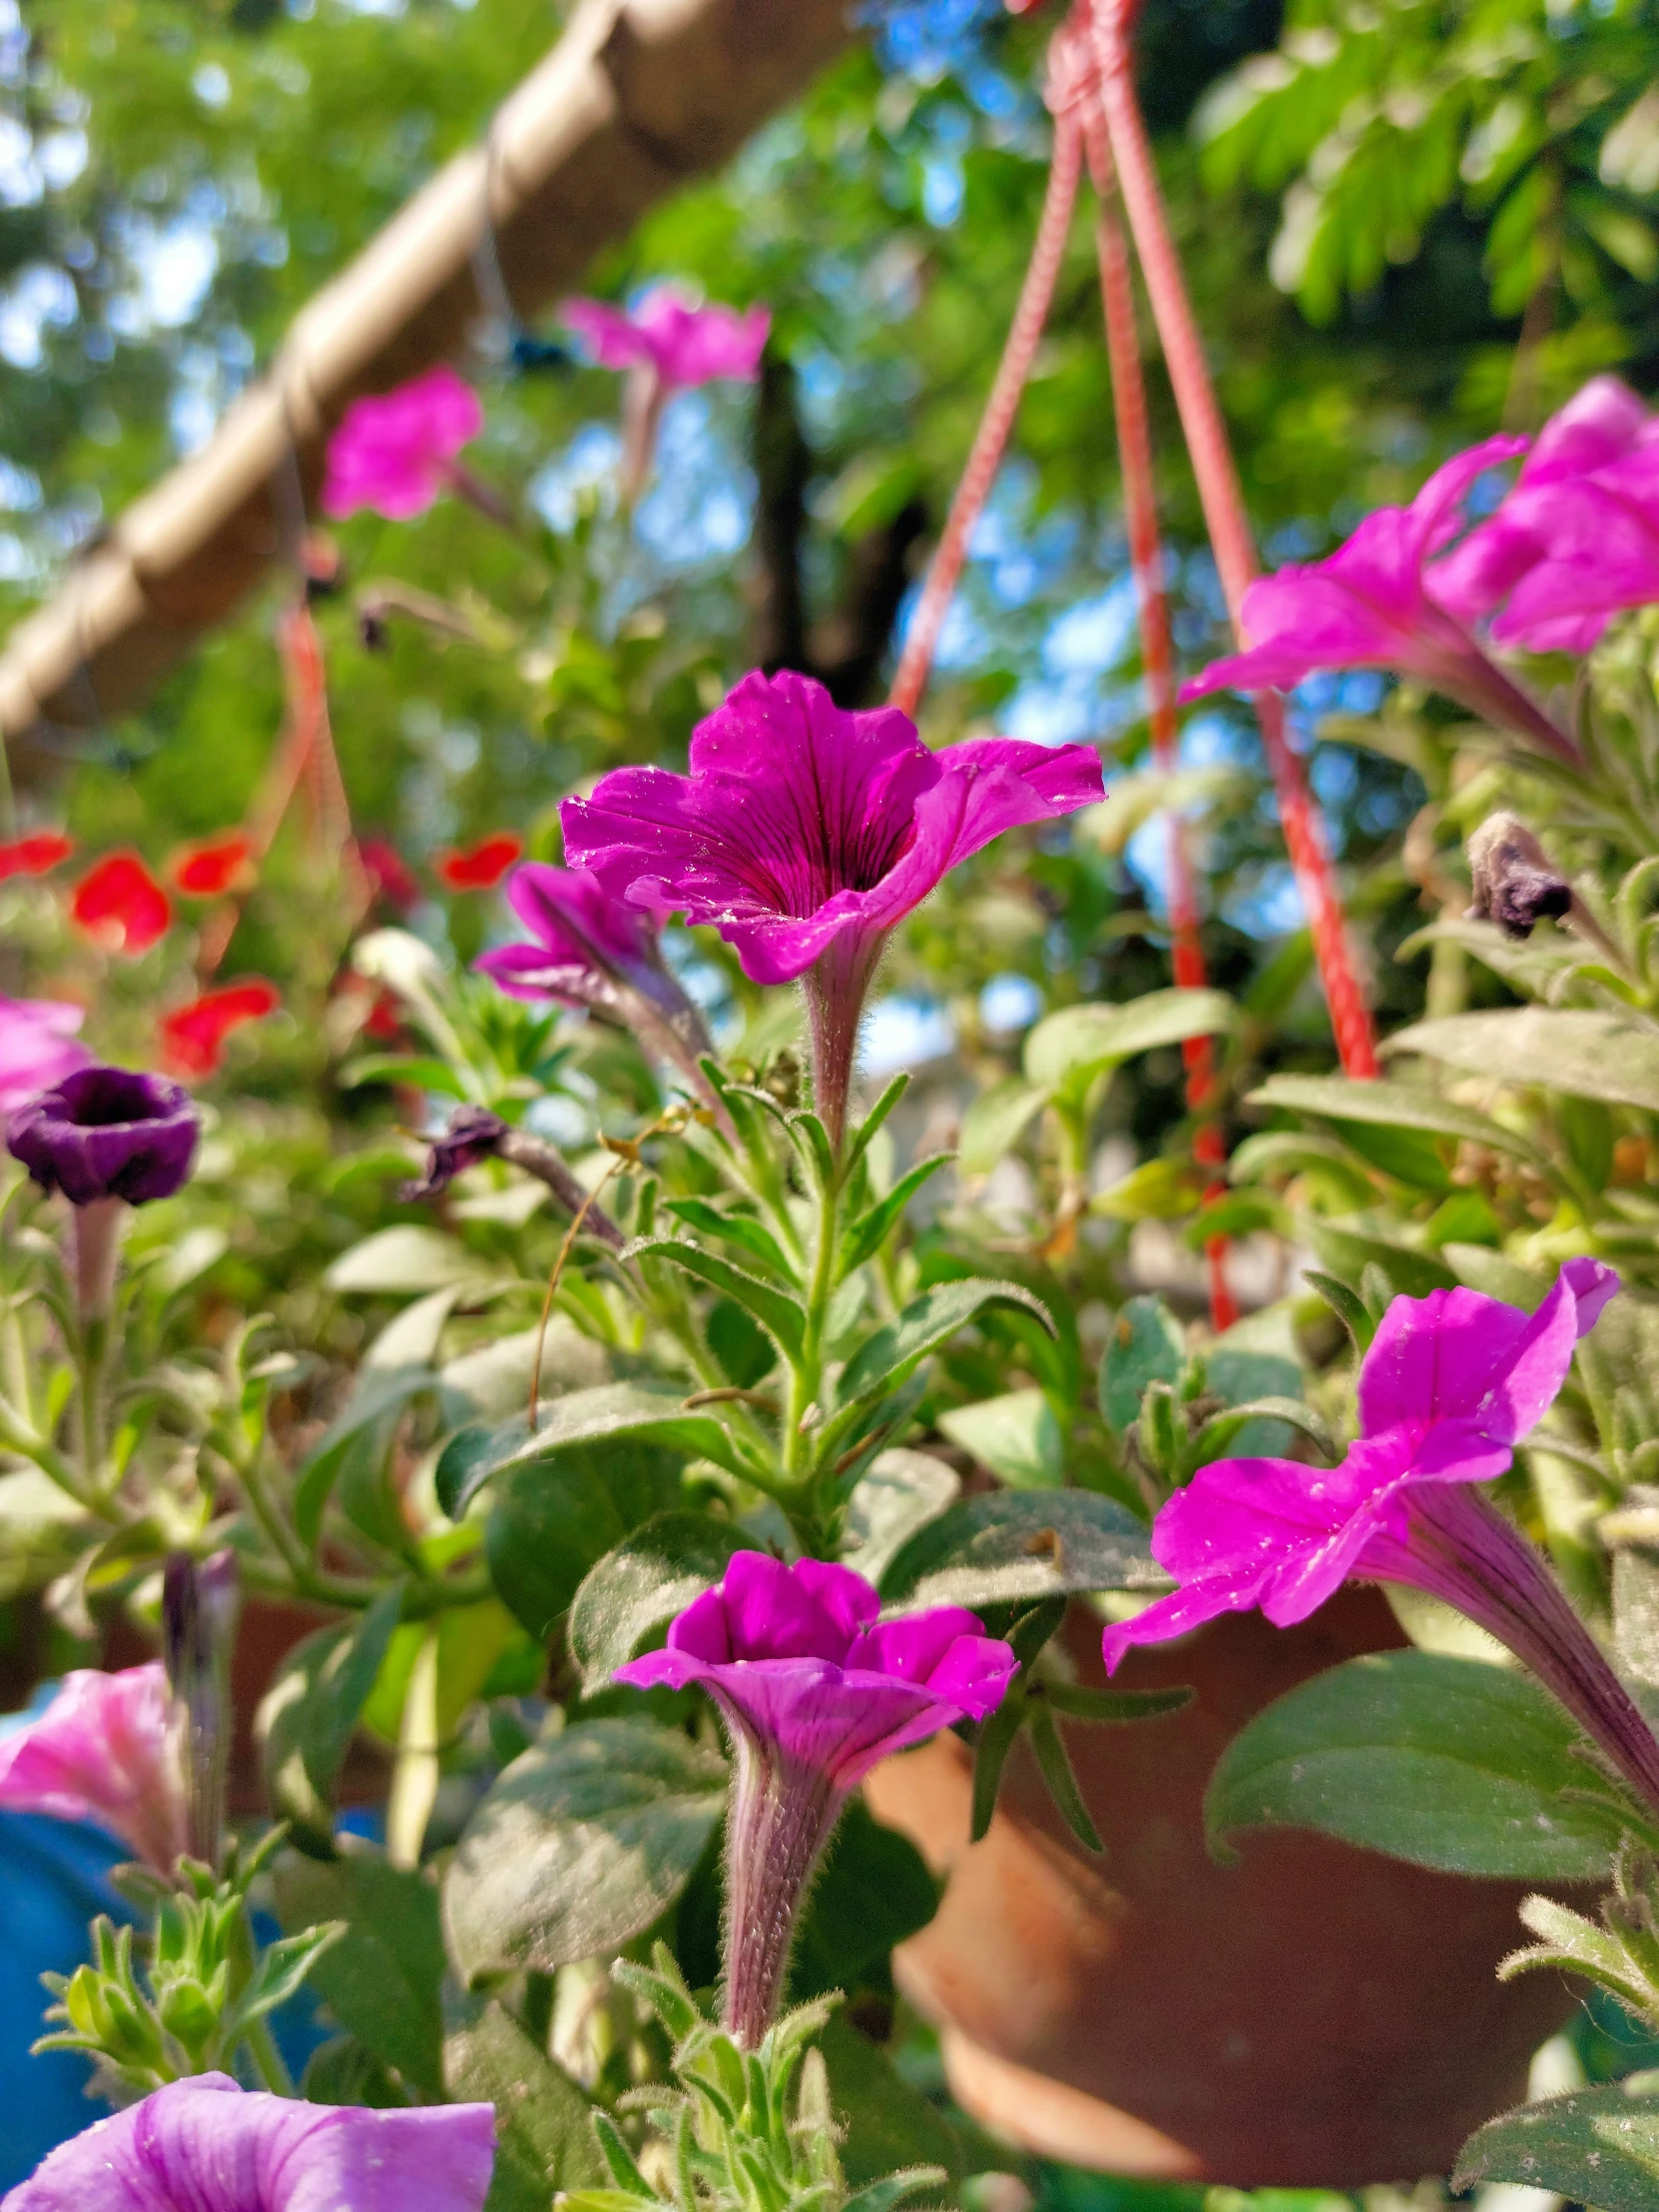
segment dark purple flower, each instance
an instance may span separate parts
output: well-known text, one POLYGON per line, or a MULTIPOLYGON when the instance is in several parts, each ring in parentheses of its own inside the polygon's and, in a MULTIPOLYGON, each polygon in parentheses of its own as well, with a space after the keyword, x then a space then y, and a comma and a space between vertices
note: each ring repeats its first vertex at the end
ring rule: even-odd
POLYGON ((481 2212, 493 2169, 494 2109, 478 2103, 389 2110, 324 2106, 243 2089, 222 2073, 176 2081, 60 2145, 0 2203, 0 2212, 481 2212))
POLYGON ((964 1719, 982 1719, 1000 1704, 1017 1665, 1009 1645, 984 1635, 977 1616, 952 1606, 882 1623, 875 1588, 849 1568, 807 1558, 788 1566, 768 1554, 742 1551, 732 1559, 723 1584, 702 1594, 671 1626, 667 1648, 618 1668, 615 1679, 638 1687, 700 1685, 716 1700, 727 1723, 737 1757, 728 1827, 728 1923, 727 2023, 746 2045, 758 2044, 776 2012, 801 1900, 846 1795, 878 1761, 964 1719))
POLYGON ((77 1208, 113 1198, 134 1206, 174 1195, 189 1176, 200 1127, 199 1116, 186 1089, 166 1077, 99 1064, 79 1069, 13 1113, 7 1132, 8 1149, 46 1192, 60 1191, 77 1208))
POLYGON ((1186 701, 1224 689, 1290 691, 1316 671, 1362 667, 1394 670, 1430 686, 1499 727, 1511 728, 1556 757, 1577 761, 1576 746, 1486 654, 1439 598, 1427 564, 1462 528, 1462 503, 1478 475, 1524 449, 1525 439, 1494 438, 1452 457, 1431 476, 1408 507, 1382 507, 1368 516, 1349 540, 1324 562, 1288 565, 1250 586, 1240 614, 1247 650, 1215 662, 1181 690, 1186 701))
POLYGON ((622 768, 602 778, 590 799, 567 800, 562 811, 567 854, 595 875, 606 892, 637 908, 682 911, 692 922, 711 923, 736 947, 746 974, 766 985, 804 978, 813 1026, 818 1109, 838 1139, 863 996, 889 931, 930 893, 946 872, 1008 829, 1062 816, 1103 797, 1102 769, 1094 748, 979 739, 930 752, 902 712, 842 710, 811 679, 786 671, 747 676, 692 736, 688 777, 653 768, 622 768))
POLYGON ((1569 1261, 1535 1315, 1462 1288, 1392 1301, 1364 1363, 1359 1383, 1360 1436, 1334 1470, 1278 1459, 1227 1459, 1205 1466, 1160 1511, 1153 1530, 1152 1553, 1182 1586, 1104 1634, 1104 1657, 1113 1670, 1131 1645, 1168 1640, 1227 1612, 1259 1607, 1279 1627, 1305 1620, 1347 1579, 1395 1581, 1428 1591, 1485 1628, 1529 1665, 1652 1807, 1659 1810, 1659 1745, 1531 1544, 1472 1485, 1503 1473, 1517 1443, 1538 1424, 1565 1381, 1576 1343, 1619 1287, 1615 1272, 1597 1261, 1569 1261))
POLYGON ((425 1172, 419 1180, 404 1183, 397 1194, 404 1203, 418 1203, 441 1197, 455 1177, 486 1160, 498 1156, 502 1141, 509 1133, 510 1126, 500 1115, 479 1106, 463 1106, 454 1110, 444 1130, 429 1139, 425 1172))

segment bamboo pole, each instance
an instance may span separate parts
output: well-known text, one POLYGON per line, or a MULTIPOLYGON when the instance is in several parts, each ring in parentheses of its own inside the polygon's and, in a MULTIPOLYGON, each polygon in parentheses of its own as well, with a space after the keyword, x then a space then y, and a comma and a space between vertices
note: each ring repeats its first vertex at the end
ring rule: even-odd
POLYGON ((14 628, 0 657, 0 734, 25 779, 34 755, 134 705, 211 630, 229 618, 283 549, 295 504, 294 479, 313 497, 329 432, 352 397, 387 388, 458 350, 474 320, 498 303, 479 294, 478 258, 493 231, 495 260, 513 307, 528 315, 569 288, 602 245, 625 234, 650 204, 728 160, 761 122, 800 93, 851 38, 849 0, 580 0, 564 37, 498 111, 488 141, 449 162, 296 317, 272 368, 232 405, 212 440, 131 506, 47 603, 14 628))

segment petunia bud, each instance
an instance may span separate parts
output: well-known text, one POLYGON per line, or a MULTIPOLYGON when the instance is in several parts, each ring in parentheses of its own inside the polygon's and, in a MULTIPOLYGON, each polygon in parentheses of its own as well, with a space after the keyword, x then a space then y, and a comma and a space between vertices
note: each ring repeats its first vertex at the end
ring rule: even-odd
POLYGON ((240 1586, 235 1553, 225 1549, 202 1563, 181 1552, 169 1556, 164 1573, 163 1624, 168 1680, 185 1725, 189 1845, 192 1856, 213 1868, 220 1864, 232 1722, 230 1671, 240 1609, 240 1586))
POLYGON ((1467 848, 1474 894, 1467 917, 1492 921, 1512 940, 1526 939, 1541 918, 1559 919, 1569 914, 1575 901, 1572 887, 1553 866, 1532 831, 1514 815, 1500 814, 1489 818, 1469 838, 1467 848))

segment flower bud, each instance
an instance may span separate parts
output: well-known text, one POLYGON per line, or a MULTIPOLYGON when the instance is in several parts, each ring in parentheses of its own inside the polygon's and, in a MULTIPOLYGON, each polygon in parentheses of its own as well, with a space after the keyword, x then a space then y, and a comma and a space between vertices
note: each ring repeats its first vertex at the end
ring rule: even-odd
POLYGON ((1467 917, 1493 921, 1511 940, 1526 939, 1540 918, 1562 918, 1571 911, 1575 899, 1571 885, 1553 866, 1532 831, 1514 815, 1500 814, 1489 818, 1468 839, 1467 851, 1475 893, 1467 917))

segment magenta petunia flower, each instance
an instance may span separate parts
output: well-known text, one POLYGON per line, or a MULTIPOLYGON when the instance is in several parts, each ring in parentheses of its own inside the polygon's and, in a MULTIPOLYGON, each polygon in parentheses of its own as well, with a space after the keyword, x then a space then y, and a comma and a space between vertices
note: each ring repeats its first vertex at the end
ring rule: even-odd
POLYGON ((491 2105, 476 2103, 400 2109, 325 2106, 241 2088, 222 2072, 175 2081, 60 2145, 0 2203, 0 2212, 482 2212, 494 2162, 494 2114, 491 2105))
POLYGON ((1329 559, 1309 565, 1292 564, 1250 586, 1240 617, 1248 650, 1213 663, 1180 692, 1184 702, 1225 689, 1290 691, 1316 671, 1363 667, 1387 669, 1415 678, 1497 725, 1514 730, 1558 757, 1576 762, 1577 748, 1524 692, 1490 660, 1464 627, 1431 594, 1424 566, 1461 528, 1463 499, 1479 474, 1525 449, 1525 439, 1498 437, 1454 456, 1432 475, 1408 507, 1380 507, 1329 559))
POLYGON ((483 428, 483 410, 476 393, 451 367, 440 365, 384 394, 361 397, 351 403, 329 442, 321 505, 324 513, 338 520, 366 507, 390 519, 407 520, 425 511, 456 480, 455 457, 483 428))
POLYGON ((69 1673, 44 1713, 9 1728, 0 1738, 0 1809, 94 1823, 112 1833, 159 1873, 170 1877, 179 1856, 189 1848, 189 1814, 181 1727, 164 1665, 159 1661, 112 1673, 84 1669, 69 1673))
POLYGON ((727 2025, 749 2047, 759 2043, 777 2010, 800 1903, 847 1794, 879 1760, 964 1719, 982 1719, 1000 1704, 1017 1665, 1009 1645, 984 1635, 978 1617, 954 1606, 880 1623, 878 1593, 849 1568, 807 1558, 788 1566, 765 1553, 740 1552, 731 1560, 723 1584, 702 1594, 671 1626, 667 1647, 617 1669, 615 1680, 639 1687, 698 1685, 714 1697, 728 1725, 736 1760, 728 1822, 727 2025))
POLYGON ((84 1009, 76 1004, 43 1000, 18 1000, 0 996, 0 1114, 7 1114, 92 1061, 93 1054, 76 1036, 84 1019, 84 1009))
POLYGON ((1394 1581, 1428 1591, 1487 1629, 1530 1666, 1647 1800, 1659 1810, 1659 1745, 1530 1542, 1472 1486, 1504 1472, 1516 1444, 1536 1427, 1566 1379, 1575 1346, 1619 1287, 1615 1272, 1597 1261, 1569 1261, 1535 1315, 1461 1288, 1390 1303, 1358 1381, 1361 1435, 1334 1470, 1271 1458, 1220 1460, 1202 1468, 1159 1511, 1151 1539, 1154 1556, 1182 1586, 1137 1615, 1104 1631, 1103 1650, 1110 1671, 1133 1645, 1169 1640, 1227 1612, 1258 1607, 1279 1627, 1305 1620, 1347 1580, 1394 1581))
POLYGON ((530 937, 483 953, 473 964, 513 996, 581 1008, 637 1036, 652 1052, 675 1063, 700 1094, 708 1091, 700 1063, 713 1049, 702 1014, 665 966, 659 945, 661 911, 631 903, 605 888, 591 872, 531 861, 514 870, 506 885, 507 899, 530 937))
POLYGON ((889 930, 929 894, 946 872, 1008 829, 1062 816, 1104 796, 1099 756, 1089 747, 981 739, 930 752, 902 712, 839 710, 818 682, 786 670, 772 677, 751 673, 692 735, 689 777, 653 768, 621 768, 602 778, 589 799, 568 800, 562 809, 567 856, 592 872, 607 893, 636 907, 683 911, 689 920, 717 925, 753 979, 770 985, 805 977, 813 1034, 818 1109, 838 1139, 863 996, 889 930))
POLYGON ((1659 599, 1659 531, 1650 520, 1659 491, 1659 418, 1618 378, 1605 374, 1590 380, 1541 430, 1514 486, 1497 511, 1429 570, 1429 587, 1437 601, 1467 625, 1493 614, 1493 640, 1535 651, 1587 652, 1615 611, 1659 599))
POLYGON ((648 368, 665 390, 689 388, 719 379, 755 380, 772 322, 769 309, 759 305, 744 313, 719 303, 698 307, 668 284, 651 289, 631 312, 591 298, 570 298, 561 309, 562 319, 587 341, 599 366, 611 369, 648 368))

